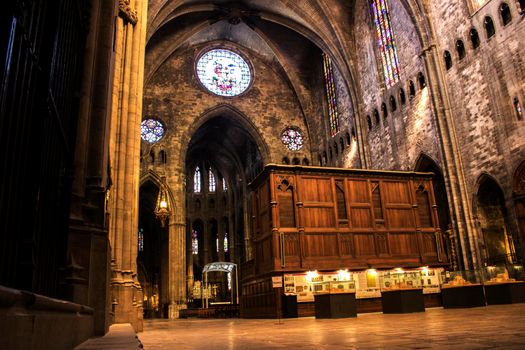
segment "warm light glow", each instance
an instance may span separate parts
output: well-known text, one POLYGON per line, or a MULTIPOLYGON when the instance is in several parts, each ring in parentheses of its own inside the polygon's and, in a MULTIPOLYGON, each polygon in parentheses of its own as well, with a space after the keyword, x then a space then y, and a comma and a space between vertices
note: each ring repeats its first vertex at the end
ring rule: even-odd
POLYGON ((367 274, 374 276, 377 276, 377 271, 374 269, 372 268, 367 270, 367 274))
POLYGON ((351 278, 350 271, 349 273, 348 269, 344 269, 346 270, 339 270, 338 273, 338 280, 341 281, 349 281, 351 278))
POLYGON ((168 204, 167 206, 167 201, 163 199, 164 200, 161 200, 160 204, 160 208, 167 208, 168 204))
POLYGON ((398 267, 399 268, 395 268, 394 271, 397 273, 402 273, 405 271, 403 269, 398 267))
POLYGON ((306 280, 310 282, 312 281, 312 279, 319 277, 318 271, 316 270, 312 271, 307 271, 306 280))

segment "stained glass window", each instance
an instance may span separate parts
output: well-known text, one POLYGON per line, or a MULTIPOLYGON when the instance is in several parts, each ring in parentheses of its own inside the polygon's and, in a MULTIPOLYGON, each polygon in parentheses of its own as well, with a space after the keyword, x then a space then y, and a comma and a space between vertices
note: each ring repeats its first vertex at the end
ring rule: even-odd
POLYGON ((201 175, 200 168, 197 166, 195 170, 194 177, 194 192, 196 193, 200 193, 201 191, 201 175))
POLYGON ((387 2, 386 0, 372 0, 371 4, 380 54, 383 68, 383 74, 387 87, 391 87, 400 80, 399 69, 399 65, 395 40, 390 20, 387 2))
POLYGON ((143 228, 140 228, 138 234, 138 251, 141 252, 144 250, 144 243, 143 228))
POLYGON ((229 249, 228 244, 228 233, 225 233, 224 240, 224 252, 228 252, 229 249))
POLYGON ((197 255, 198 255, 198 234, 196 230, 192 230, 192 254, 197 255))
POLYGON ((282 141, 284 145, 286 145, 289 150, 296 151, 301 149, 303 145, 304 141, 302 134, 297 128, 291 127, 286 129, 285 129, 281 135, 281 141, 282 141))
POLYGON ((216 178, 210 167, 209 172, 209 192, 215 192, 216 190, 216 178))
POLYGON ((324 76, 327 98, 328 110, 331 136, 333 136, 339 132, 339 124, 337 108, 337 102, 333 72, 333 68, 331 60, 329 56, 325 53, 323 53, 323 62, 324 76))
POLYGON ((217 95, 230 97, 238 95, 245 91, 249 86, 252 78, 250 69, 246 61, 239 55, 231 51, 223 49, 214 49, 207 52, 198 59, 196 68, 198 79, 208 90, 217 95))
POLYGON ((519 100, 516 96, 513 101, 514 107, 516 114, 518 120, 522 120, 523 116, 523 113, 521 105, 519 100))
POLYGON ((223 191, 227 191, 228 189, 227 183, 225 178, 224 180, 223 178, 223 191))
POLYGON ((163 125, 160 121, 153 119, 147 119, 142 121, 141 126, 141 138, 145 141, 150 143, 154 143, 160 140, 164 136, 165 130, 163 125))

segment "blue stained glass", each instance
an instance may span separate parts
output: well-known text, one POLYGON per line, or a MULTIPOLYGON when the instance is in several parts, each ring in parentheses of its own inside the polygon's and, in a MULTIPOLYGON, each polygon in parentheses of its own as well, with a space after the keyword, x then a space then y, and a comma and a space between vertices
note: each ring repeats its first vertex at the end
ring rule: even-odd
POLYGON ((154 119, 147 119, 142 121, 141 126, 141 138, 145 141, 150 143, 154 143, 159 141, 163 137, 165 132, 163 124, 159 121, 154 119))
POLYGON ((203 85, 211 92, 220 96, 232 97, 243 93, 250 85, 252 78, 250 69, 246 61, 239 55, 231 51, 223 49, 215 49, 207 52, 201 56, 198 60, 196 68, 198 78, 203 85))

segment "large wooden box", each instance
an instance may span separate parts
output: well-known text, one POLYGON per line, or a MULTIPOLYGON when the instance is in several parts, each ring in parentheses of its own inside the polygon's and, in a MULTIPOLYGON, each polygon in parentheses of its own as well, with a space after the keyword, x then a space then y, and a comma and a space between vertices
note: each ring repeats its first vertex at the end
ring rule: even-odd
POLYGON ((424 300, 423 296, 422 289, 398 289, 400 290, 382 291, 382 301, 383 313, 404 313, 423 312, 425 311, 424 300))
POLYGON ((338 293, 336 294, 323 294, 315 295, 315 314, 316 318, 334 318, 357 317, 357 308, 356 304, 355 293, 338 293))
POLYGON ((479 284, 474 284, 472 285, 442 287, 441 293, 443 306, 445 309, 450 308, 466 308, 475 307, 486 306, 486 302, 484 293, 483 286, 479 284))
POLYGON ((508 283, 500 283, 488 284, 484 285, 486 298, 488 305, 502 304, 523 303, 525 302, 525 282, 512 282, 508 283))

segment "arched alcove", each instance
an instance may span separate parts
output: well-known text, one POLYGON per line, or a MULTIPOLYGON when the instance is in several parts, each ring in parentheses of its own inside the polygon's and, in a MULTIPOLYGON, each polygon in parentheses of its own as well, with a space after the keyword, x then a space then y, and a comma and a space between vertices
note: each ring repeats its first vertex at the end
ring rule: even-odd
POLYGON ((514 253, 514 246, 508 230, 507 215, 504 194, 497 182, 491 177, 487 175, 482 175, 478 181, 478 187, 475 198, 475 206, 477 223, 483 237, 482 251, 484 255, 482 263, 486 265, 499 265, 513 262, 515 258, 514 253))

